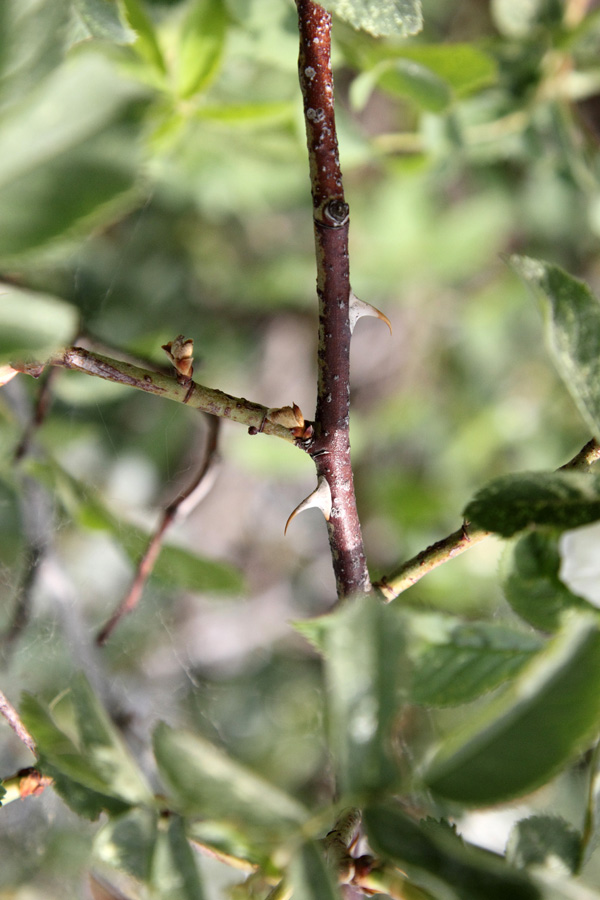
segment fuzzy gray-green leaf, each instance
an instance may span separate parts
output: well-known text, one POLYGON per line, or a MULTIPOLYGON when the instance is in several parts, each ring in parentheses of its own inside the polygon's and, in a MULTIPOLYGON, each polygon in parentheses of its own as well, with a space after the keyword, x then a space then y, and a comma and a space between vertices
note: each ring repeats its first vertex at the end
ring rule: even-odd
POLYGON ((338 776, 342 789, 353 795, 387 786, 399 777, 398 765, 391 748, 391 734, 393 725, 406 698, 407 662, 403 636, 404 622, 397 608, 382 606, 377 599, 361 597, 348 603, 332 615, 320 620, 324 627, 323 649, 329 698, 330 743, 338 768, 338 776))
POLYGON ((549 526, 559 531, 576 528, 600 520, 600 476, 574 472, 560 472, 527 472, 499 477, 482 488, 464 510, 464 517, 475 527, 498 534, 506 539, 532 526, 549 526))
POLYGON ((411 700, 416 703, 433 706, 450 706, 468 702, 515 676, 543 645, 543 641, 537 636, 509 626, 487 622, 464 623, 457 618, 437 613, 413 613, 410 617, 409 655, 412 662, 412 679, 411 700))
POLYGON ((586 285, 557 266, 535 259, 513 256, 510 261, 512 266, 523 278, 541 300, 546 314, 546 333, 549 349, 556 367, 586 423, 596 437, 600 437, 600 304, 586 285))
POLYGON ((544 784, 578 753, 598 730, 600 717, 600 627, 595 616, 580 613, 571 615, 564 627, 542 652, 538 654, 506 691, 485 707, 476 711, 472 718, 453 733, 442 738, 436 752, 423 771, 423 781, 438 795, 470 805, 487 805, 522 795, 544 784))
POLYGON ((426 896, 472 900, 537 900, 541 893, 524 875, 505 865, 499 856, 466 844, 446 823, 429 820, 417 822, 410 818, 397 806, 390 803, 382 803, 365 808, 363 817, 369 842, 378 855, 390 859, 413 880, 429 892, 426 896))
POLYGON ((160 773, 173 797, 177 808, 183 812, 226 821, 267 832, 285 831, 299 826, 307 819, 307 812, 301 804, 274 785, 230 757, 221 749, 197 735, 173 729, 160 722, 154 734, 154 750, 160 773))
POLYGON ((577 872, 581 858, 582 835, 573 826, 560 816, 540 815, 533 815, 516 823, 511 832, 507 845, 507 860, 517 868, 547 869, 549 876, 568 876, 577 872))
POLYGON ((503 583, 504 594, 515 612, 525 620, 537 628, 551 632, 559 627, 562 615, 569 609, 593 611, 593 607, 583 598, 572 593, 559 577, 561 562, 557 535, 533 531, 522 536, 512 549, 509 567, 503 583))
POLYGON ((327 9, 335 13, 356 28, 364 30, 376 36, 391 35, 412 35, 417 33, 422 29, 423 23, 421 7, 421 0, 327 0, 323 4, 327 9))

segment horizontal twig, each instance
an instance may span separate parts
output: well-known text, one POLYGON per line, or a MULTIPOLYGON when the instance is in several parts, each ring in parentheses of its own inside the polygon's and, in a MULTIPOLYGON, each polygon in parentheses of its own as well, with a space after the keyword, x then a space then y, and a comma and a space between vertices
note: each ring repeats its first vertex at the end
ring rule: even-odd
POLYGON ((123 361, 101 355, 81 347, 69 347, 56 354, 43 363, 12 363, 13 369, 37 377, 49 366, 60 367, 81 372, 185 404, 189 407, 241 424, 251 429, 251 434, 262 433, 275 436, 292 444, 297 440, 291 429, 273 423, 267 418, 269 409, 264 406, 191 381, 186 384, 179 383, 175 377, 139 367, 123 361))
POLYGON ((413 585, 428 573, 442 564, 459 555, 489 536, 490 532, 478 529, 469 530, 468 523, 464 523, 458 530, 431 545, 403 564, 394 572, 376 583, 375 587, 379 589, 387 601, 393 600, 401 593, 413 585))

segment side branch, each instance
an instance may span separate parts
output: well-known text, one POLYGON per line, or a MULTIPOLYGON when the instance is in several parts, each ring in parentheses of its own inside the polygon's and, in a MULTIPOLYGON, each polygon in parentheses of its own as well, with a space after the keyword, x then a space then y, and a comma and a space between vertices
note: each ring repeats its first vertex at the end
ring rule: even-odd
MULTIPOLYGON (((389 603, 431 571, 446 562, 461 554, 490 536, 490 532, 480 529, 470 529, 468 521, 464 523, 458 530, 431 545, 400 566, 391 574, 383 578, 374 585, 389 603)), ((568 462, 559 468, 558 471, 571 470, 584 470, 600 459, 600 444, 593 438, 568 462)))
POLYGON ((42 364, 13 364, 13 369, 38 377, 47 365, 78 371, 166 398, 221 418, 228 419, 248 427, 252 434, 263 433, 278 437, 290 443, 295 443, 296 437, 291 429, 272 422, 268 417, 270 410, 265 406, 192 382, 184 385, 179 383, 175 377, 144 369, 126 362, 104 356, 80 347, 69 347, 42 364))
POLYGON ((331 16, 312 0, 297 0, 300 39, 299 78, 303 98, 310 171, 317 267, 317 291, 319 303, 318 388, 315 423, 315 437, 308 449, 315 462, 318 476, 329 484, 332 503, 328 526, 329 539, 339 599, 371 589, 355 498, 349 443, 350 317, 350 289, 348 247, 349 208, 345 201, 337 144, 330 51, 331 16))

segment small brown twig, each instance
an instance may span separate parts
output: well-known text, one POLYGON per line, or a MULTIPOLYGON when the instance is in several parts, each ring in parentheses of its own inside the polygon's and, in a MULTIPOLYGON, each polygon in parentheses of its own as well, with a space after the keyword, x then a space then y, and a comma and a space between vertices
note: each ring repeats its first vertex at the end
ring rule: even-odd
MULTIPOLYGON (((21 502, 28 540, 23 557, 22 575, 16 591, 16 600, 12 618, 8 626, 0 636, 0 648, 4 657, 8 656, 8 649, 26 627, 30 619, 31 607, 31 595, 38 571, 46 553, 47 542, 41 535, 44 524, 37 500, 37 489, 33 489, 33 483, 26 478, 21 502), (33 505, 33 512, 27 508, 33 505), (32 520, 35 524, 32 528, 32 520)), ((57 369, 51 369, 44 373, 39 389, 33 412, 14 453, 15 462, 21 461, 30 451, 35 434, 42 425, 49 410, 52 398, 52 387, 57 373, 57 369)))
POLYGON ((15 594, 14 608, 11 619, 6 628, 0 635, 0 649, 6 661, 11 647, 29 623, 32 607, 32 594, 38 571, 46 556, 52 530, 52 505, 44 488, 32 478, 23 476, 19 500, 26 544, 22 559, 21 576, 15 594))
POLYGON ((28 453, 33 438, 36 432, 42 425, 49 410, 52 398, 52 388, 57 373, 57 369, 52 369, 45 372, 41 382, 33 414, 14 453, 14 457, 16 461, 21 460, 28 453))
MULTIPOLYGON (((374 583, 374 587, 381 592, 386 601, 391 601, 437 567, 459 555, 489 537, 491 533, 482 529, 471 529, 468 522, 464 522, 458 530, 431 545, 401 565, 391 574, 374 583)), ((569 461, 556 471, 584 470, 600 459, 600 443, 593 438, 569 461)))
POLYGON ((2 691, 0 691, 0 712, 18 737, 28 748, 37 757, 37 749, 33 738, 21 720, 17 711, 6 697, 2 691))
POLYGON ((25 629, 30 621, 32 602, 32 590, 36 580, 37 574, 46 552, 46 546, 33 541, 26 548, 23 559, 22 568, 22 575, 16 591, 16 598, 11 620, 6 628, 0 635, 0 649, 5 661, 10 654, 10 648, 25 629))
POLYGON ((187 517, 190 513, 206 495, 211 486, 209 475, 214 469, 216 461, 220 420, 213 416, 206 416, 208 431, 201 464, 193 480, 163 511, 159 525, 151 537, 143 554, 138 563, 133 581, 127 594, 98 633, 96 639, 97 646, 104 645, 120 621, 138 605, 146 582, 151 574, 160 553, 166 532, 175 520, 187 517))

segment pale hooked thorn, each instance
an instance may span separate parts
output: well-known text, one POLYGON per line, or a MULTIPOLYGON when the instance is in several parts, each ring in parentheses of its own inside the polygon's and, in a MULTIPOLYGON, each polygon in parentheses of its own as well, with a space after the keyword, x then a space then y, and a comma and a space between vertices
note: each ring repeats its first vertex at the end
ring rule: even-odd
POLYGON ((350 329, 352 334, 359 318, 366 316, 376 317, 382 321, 385 322, 392 335, 392 326, 390 321, 386 315, 370 304, 360 299, 351 291, 350 295, 349 310, 350 329))
POLYGON ((20 372, 9 365, 4 365, 0 367, 0 387, 6 384, 20 372))
POLYGON ((315 507, 321 509, 326 520, 329 521, 331 515, 332 503, 331 489, 327 481, 324 476, 319 476, 318 481, 317 488, 296 507, 287 520, 284 531, 284 536, 287 532, 288 526, 297 514, 307 509, 315 507))

